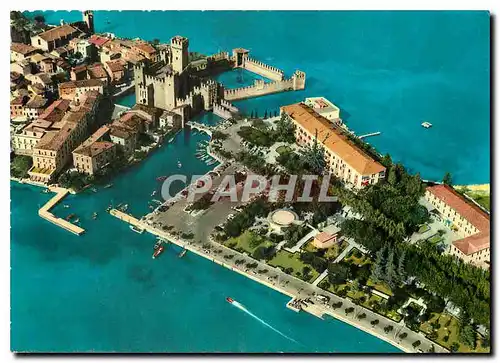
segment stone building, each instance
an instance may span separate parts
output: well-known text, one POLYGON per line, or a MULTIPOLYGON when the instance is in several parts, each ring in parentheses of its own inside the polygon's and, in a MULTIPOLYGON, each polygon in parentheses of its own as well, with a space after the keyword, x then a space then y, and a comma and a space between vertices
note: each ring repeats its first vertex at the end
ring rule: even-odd
POLYGON ((57 48, 68 44, 70 40, 79 36, 82 32, 78 29, 68 24, 65 24, 60 26, 55 27, 31 37, 31 44, 32 46, 49 52, 57 48))
POLYGON ((14 119, 19 117, 24 116, 24 109, 26 102, 27 104, 28 97, 24 96, 20 96, 13 98, 10 102, 10 115, 11 119, 14 119))
POLYGON ((33 55, 40 52, 40 50, 39 49, 29 45, 21 43, 17 43, 13 42, 12 44, 11 42, 10 53, 10 58, 11 62, 15 62, 24 60, 33 55))
POLYGON ((105 125, 100 128, 91 136, 73 151, 73 164, 79 172, 84 173, 89 175, 93 175, 111 162, 116 154, 116 145, 110 141, 105 139, 109 137, 110 128, 105 125))
POLYGON ((37 118, 42 115, 44 111, 48 101, 46 98, 38 96, 33 96, 27 103, 24 108, 24 115, 27 119, 28 120, 33 120, 37 118))
POLYGON ((82 80, 65 82, 58 85, 59 93, 60 98, 70 100, 74 100, 79 101, 79 98, 85 93, 89 91, 96 91, 100 93, 100 94, 104 94, 105 90, 105 85, 101 80, 97 79, 89 79, 85 80, 82 80))
POLYGON ((155 61, 148 64, 144 62, 139 63, 134 66, 134 76, 136 95, 136 103, 175 112, 189 117, 199 111, 212 109, 213 103, 221 98, 223 90, 219 83, 212 80, 204 80, 194 79, 189 73, 189 43, 188 39, 180 36, 176 36, 171 39, 170 46, 159 47, 155 61), (183 108, 175 111, 179 107, 183 108))
POLYGON ((61 122, 65 114, 69 111, 70 101, 59 99, 51 104, 36 120, 21 129, 13 135, 13 148, 15 153, 21 155, 32 155, 33 150, 44 135, 48 132, 57 132, 62 126, 61 122))
POLYGON ((348 185, 352 185, 356 188, 360 188, 369 184, 374 184, 385 178, 385 174, 386 168, 368 155, 344 135, 338 128, 333 126, 330 121, 318 114, 311 108, 302 103, 298 103, 291 105, 281 107, 281 113, 287 115, 296 127, 295 134, 297 143, 302 146, 311 145, 317 140, 325 149, 326 166, 325 171, 334 175, 348 185))
POLYGON ((456 256, 469 263, 485 268, 489 267, 490 259, 490 218, 488 214, 456 192, 452 187, 443 184, 426 188, 425 199, 435 207, 442 217, 445 223, 455 230, 461 238, 453 242, 450 246, 450 254, 456 256))
POLYGON ((120 84, 124 82, 126 77, 126 72, 127 70, 125 61, 121 59, 111 60, 104 63, 104 67, 108 74, 111 84, 120 84))

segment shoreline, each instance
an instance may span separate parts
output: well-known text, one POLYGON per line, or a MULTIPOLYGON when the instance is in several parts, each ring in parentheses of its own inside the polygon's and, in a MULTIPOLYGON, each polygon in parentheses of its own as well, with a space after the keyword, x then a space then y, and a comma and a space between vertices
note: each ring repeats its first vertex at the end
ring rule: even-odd
MULTIPOLYGON (((143 221, 120 211, 113 211, 112 215, 121 220, 143 229, 149 233, 165 240, 208 260, 272 289, 292 299, 300 297, 300 294, 295 294, 284 287, 279 286, 266 280, 258 273, 247 272, 244 267, 235 266, 234 262, 228 263, 221 256, 228 253, 233 254, 238 254, 265 266, 268 270, 273 270, 279 273, 284 273, 279 269, 268 265, 231 249, 223 245, 216 243, 211 240, 208 242, 211 246, 215 246, 224 252, 218 255, 203 251, 202 245, 198 246, 193 242, 184 240, 180 237, 171 234, 149 225, 143 221)), ((390 344, 405 353, 417 353, 418 349, 411 349, 410 339, 404 342, 408 344, 401 344, 402 341, 392 336, 400 333, 402 329, 408 330, 405 326, 373 312, 379 319, 388 321, 395 326, 394 333, 387 335, 376 331, 374 327, 364 326, 370 323, 366 320, 360 320, 356 319, 357 314, 349 316, 335 310, 314 304, 300 309, 314 316, 323 319, 323 316, 327 315, 344 323, 348 324, 390 344)), ((429 340, 422 334, 414 332, 420 341, 426 341, 433 345, 438 353, 444 353, 448 351, 436 343, 429 340)), ((361 306, 356 305, 347 299, 342 298, 327 291, 320 289, 323 294, 334 296, 336 300, 343 301, 355 306, 363 311, 363 309, 371 311, 361 306)), ((287 275, 289 279, 300 281, 301 285, 307 283, 295 277, 287 275)))

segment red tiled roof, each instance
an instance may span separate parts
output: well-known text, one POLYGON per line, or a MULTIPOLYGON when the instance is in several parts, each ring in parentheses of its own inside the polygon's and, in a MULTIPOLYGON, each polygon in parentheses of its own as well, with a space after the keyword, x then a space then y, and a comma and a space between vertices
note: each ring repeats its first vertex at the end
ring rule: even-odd
POLYGON ((490 218, 488 214, 475 205, 465 199, 450 186, 444 184, 440 185, 436 185, 431 187, 427 187, 427 190, 454 210, 461 216, 479 230, 479 233, 454 241, 452 244, 464 254, 469 255, 481 250, 490 246, 490 218))
POLYGON ((60 99, 54 102, 40 115, 39 119, 41 119, 53 122, 57 122, 61 120, 68 109, 70 105, 70 100, 60 99))
POLYGON ((321 232, 315 236, 315 239, 321 243, 325 243, 329 241, 335 237, 335 236, 329 233, 325 232, 321 232))
POLYGON ((338 155, 343 161, 349 165, 360 174, 365 176, 378 173, 384 171, 385 167, 383 166, 368 155, 344 135, 325 118, 303 103, 299 103, 281 107, 283 111, 291 117, 294 121, 300 125, 310 133, 315 135, 317 131, 317 139, 324 145, 326 149, 331 151, 338 155))
POLYGON ((490 219, 488 214, 475 205, 469 202, 452 188, 447 185, 443 184, 441 185, 436 185, 431 187, 427 187, 427 190, 453 209, 465 219, 479 230, 482 231, 490 230, 490 219))
POLYGON ((105 43, 109 42, 111 40, 108 38, 93 34, 88 41, 98 47, 102 47, 105 43))
POLYGON ((103 86, 103 82, 101 80, 97 79, 89 79, 85 80, 81 80, 73 81, 66 82, 59 84, 59 88, 62 89, 71 88, 90 87, 99 86, 103 86))
POLYGON ((486 248, 490 248, 490 234, 489 230, 484 232, 481 232, 473 235, 453 242, 452 244, 463 253, 466 255, 469 255, 486 248))
POLYGON ((77 29, 68 24, 64 24, 64 25, 59 26, 38 34, 38 36, 46 41, 52 41, 56 39, 59 39, 63 37, 67 37, 69 35, 80 31, 77 29))
POLYGON ((30 45, 24 44, 25 43, 20 43, 13 42, 11 45, 10 50, 14 52, 19 53, 23 55, 25 55, 38 51, 38 49, 30 45))

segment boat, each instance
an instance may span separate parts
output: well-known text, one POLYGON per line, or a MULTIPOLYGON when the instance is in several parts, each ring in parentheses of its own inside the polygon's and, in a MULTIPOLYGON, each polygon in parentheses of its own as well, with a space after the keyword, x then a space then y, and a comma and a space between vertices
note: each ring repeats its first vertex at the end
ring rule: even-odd
POLYGON ((74 219, 74 223, 79 223, 80 221, 78 217, 75 221, 74 219))
POLYGON ((160 182, 165 180, 169 177, 167 176, 162 176, 155 179, 160 182))
POLYGON ((73 218, 77 216, 73 213, 71 214, 70 214, 65 218, 67 222, 68 221, 69 221, 73 218))
POLYGON ((70 206, 66 204, 64 204, 63 207, 65 208, 69 208, 70 206))
POLYGON ((102 188, 104 188, 106 189, 112 187, 114 185, 111 183, 106 185, 102 188))
POLYGON ((167 141, 170 143, 175 139, 173 138, 172 138, 167 141))
POLYGON ((234 300, 232 298, 228 297, 226 297, 226 300, 227 302, 232 304, 233 302, 234 304, 234 300))
POLYGON ((106 209, 107 212, 110 212, 112 208, 112 205, 109 205, 106 209))
POLYGON ((155 195, 157 192, 158 191, 154 190, 151 195, 151 197, 155 196, 155 195))
POLYGON ((182 164, 179 160, 177 163, 178 168, 181 168, 182 166, 182 164))
POLYGON ((92 215, 92 219, 95 219, 93 220, 97 219, 98 214, 96 213, 98 212, 94 212, 92 215))
POLYGON ((158 204, 162 204, 162 202, 160 200, 154 199, 151 201, 154 202, 158 204))
POLYGON ((428 128, 432 127, 432 124, 426 121, 427 122, 424 122, 421 124, 424 128, 428 128))
POLYGON ((180 258, 184 257, 187 252, 187 250, 185 249, 183 250, 182 250, 178 256, 180 258))
POLYGON ((129 228, 133 231, 139 234, 142 234, 144 231, 144 229, 138 227, 133 225, 130 225, 129 228))
POLYGON ((50 190, 49 189, 45 189, 40 192, 44 193, 45 193, 45 194, 50 192, 50 190))
POLYGON ((95 188, 91 188, 91 191, 95 193, 97 192, 97 189, 95 188))
POLYGON ((153 260, 154 259, 160 255, 164 250, 164 248, 163 244, 161 245, 156 249, 155 250, 152 256, 153 260))

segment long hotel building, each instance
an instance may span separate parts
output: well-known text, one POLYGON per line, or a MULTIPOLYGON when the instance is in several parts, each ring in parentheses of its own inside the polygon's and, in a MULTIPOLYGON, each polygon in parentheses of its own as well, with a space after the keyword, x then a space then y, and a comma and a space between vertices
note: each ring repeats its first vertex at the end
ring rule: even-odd
POLYGON ((489 268, 490 258, 490 218, 488 214, 456 192, 453 188, 446 185, 436 185, 426 189, 425 197, 427 201, 435 207, 442 217, 445 223, 449 225, 456 231, 460 238, 452 242, 450 246, 449 253, 460 258, 465 262, 470 263, 485 268, 489 268))
POLYGON ((281 107, 281 113, 287 115, 296 126, 295 135, 297 143, 302 146, 313 143, 316 137, 318 141, 325 149, 326 165, 326 171, 336 176, 345 183, 356 188, 360 188, 369 184, 374 184, 385 178, 386 168, 368 155, 345 136, 338 127, 306 105, 302 103, 299 103, 281 107))

